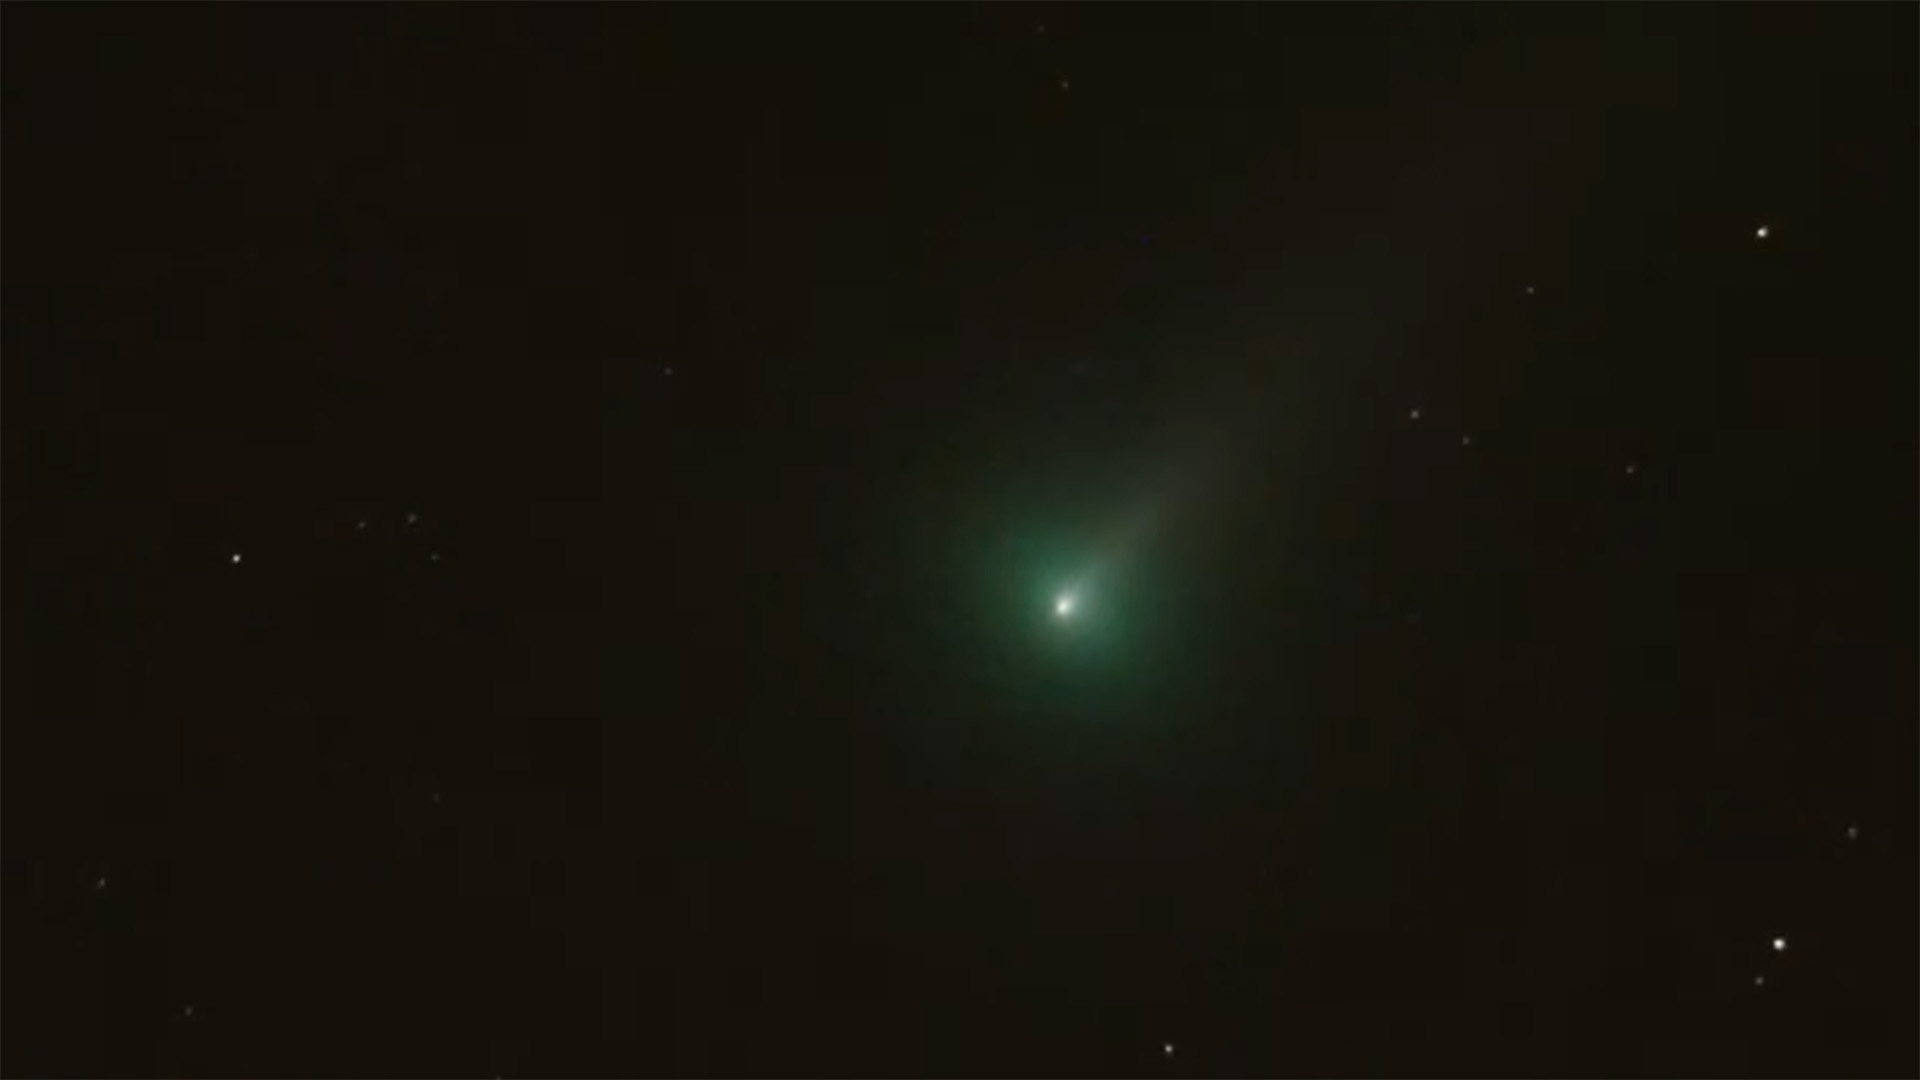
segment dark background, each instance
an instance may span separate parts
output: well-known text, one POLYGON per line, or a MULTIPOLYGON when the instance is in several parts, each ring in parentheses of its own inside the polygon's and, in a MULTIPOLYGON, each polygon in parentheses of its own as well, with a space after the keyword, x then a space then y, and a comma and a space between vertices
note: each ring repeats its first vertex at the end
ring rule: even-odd
POLYGON ((10 1075, 1255 1074, 1911 1075, 1920 1070, 1916 862, 1916 9, 1910 5, 1351 7, 12 6, 5 14, 4 1068, 10 1075), (1113 565, 1081 627, 1048 626, 1035 574, 1113 565), (1120 643, 1076 653, 1069 631, 1120 643))

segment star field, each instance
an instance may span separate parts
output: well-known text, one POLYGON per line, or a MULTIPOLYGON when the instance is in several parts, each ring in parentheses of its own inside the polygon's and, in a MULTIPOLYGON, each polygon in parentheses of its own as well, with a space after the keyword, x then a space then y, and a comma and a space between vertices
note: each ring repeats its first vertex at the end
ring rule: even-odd
POLYGON ((41 1076, 1228 1075, 1914 1075, 1920 1068, 1914 584, 1920 88, 1911 5, 1576 8, 1129 7, 106 9, 15 9, 5 38, 8 253, 2 1070, 41 1076))

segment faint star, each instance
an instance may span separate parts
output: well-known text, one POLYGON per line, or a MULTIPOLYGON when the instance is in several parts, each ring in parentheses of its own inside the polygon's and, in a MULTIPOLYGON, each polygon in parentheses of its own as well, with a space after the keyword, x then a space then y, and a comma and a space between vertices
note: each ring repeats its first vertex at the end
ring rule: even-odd
POLYGON ((1059 87, 1063 92, 1070 91, 1070 80, 1063 78, 1059 80, 1059 87))
POLYGON ((356 529, 363 531, 367 528, 368 522, 363 519, 356 522, 356 529))
POLYGON ((1625 474, 1630 476, 1636 474, 1637 470, 1637 466, 1631 463, 1625 466, 1625 474))
POLYGON ((1470 447, 1472 444, 1472 439, 1470 435, 1463 435, 1461 439, 1461 445, 1464 447, 1470 447))
POLYGON ((411 526, 417 523, 418 519, 417 513, 409 512, 406 516, 406 521, 407 525, 411 526))
POLYGON ((442 802, 442 796, 440 792, 437 791, 432 793, 431 800, 436 806, 442 802))
POLYGON ((1784 937, 1775 937, 1772 941, 1772 947, 1775 952, 1784 952, 1787 948, 1787 939, 1784 937))
POLYGON ((1764 975, 1758 975, 1754 977, 1753 984, 1757 987, 1764 987, 1766 983, 1766 979, 1764 975))
POLYGON ((1770 231, 1768 225, 1762 224, 1756 228, 1755 233, 1756 238, 1760 240, 1768 239, 1770 231))
POLYGON ((1534 286, 1529 285, 1524 288, 1525 295, 1530 296, 1535 296, 1536 290, 1534 286))
POLYGON ((107 877, 102 876, 96 879, 95 886, 96 890, 103 890, 107 887, 108 881, 107 877))
POLYGON ((195 1009, 193 1005, 189 1004, 184 1007, 183 1012, 183 1017, 190 1019, 195 1015, 195 1009))
POLYGON ((1846 838, 1851 841, 1858 839, 1860 831, 1858 825, 1849 825, 1846 830, 1846 838))
POLYGON ((663 374, 668 377, 671 377, 674 373, 674 369, 670 366, 663 367, 663 374))
POLYGON ((1421 410, 1417 408, 1412 408, 1409 415, 1411 420, 1418 421, 1421 417, 1421 410))
POLYGON ((1162 1048, 1163 1056, 1170 1057, 1174 1055, 1175 1051, 1175 1045, 1171 1042, 1162 1043, 1162 1048))
POLYGON ((1036 25, 1035 30, 1036 34, 1045 34, 1047 30, 1047 24, 1041 23, 1036 25))
POLYGON ((430 561, 436 562, 440 561, 440 555, 437 551, 430 554, 430 561))

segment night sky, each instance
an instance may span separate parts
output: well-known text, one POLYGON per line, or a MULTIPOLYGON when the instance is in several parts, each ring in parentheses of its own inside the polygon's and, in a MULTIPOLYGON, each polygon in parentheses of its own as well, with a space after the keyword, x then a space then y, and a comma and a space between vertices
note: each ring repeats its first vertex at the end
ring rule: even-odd
POLYGON ((4 1072, 16 1076, 1241 1075, 1914 1075, 1920 1072, 1920 575, 1920 331, 1920 9, 1911 4, 1791 6, 156 6, 8 4, 4 38, 4 1072))

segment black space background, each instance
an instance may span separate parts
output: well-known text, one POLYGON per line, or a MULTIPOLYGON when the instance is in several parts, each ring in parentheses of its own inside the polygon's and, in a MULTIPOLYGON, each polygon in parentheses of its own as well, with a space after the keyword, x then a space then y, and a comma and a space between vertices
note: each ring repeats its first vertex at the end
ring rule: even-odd
POLYGON ((1916 915, 1916 9, 1911 5, 1352 7, 11 6, 4 17, 4 1068, 9 1075, 1254 1074, 1916 1074, 1916 915), (1152 693, 1035 648, 1015 577, 978 538, 996 530, 1098 537, 1161 496, 1191 489, 1126 571, 1152 693))

